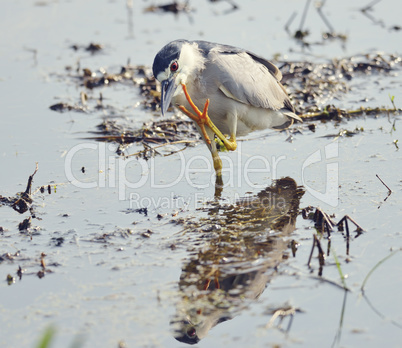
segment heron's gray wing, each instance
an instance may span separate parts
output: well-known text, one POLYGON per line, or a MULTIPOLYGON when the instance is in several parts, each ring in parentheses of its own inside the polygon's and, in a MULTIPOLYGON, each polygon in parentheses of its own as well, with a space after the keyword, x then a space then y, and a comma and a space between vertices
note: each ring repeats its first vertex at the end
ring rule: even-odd
POLYGON ((207 64, 205 73, 211 78, 215 79, 221 91, 228 97, 243 103, 257 107, 271 109, 275 110, 286 109, 293 113, 294 109, 285 91, 279 81, 282 77, 282 75, 277 67, 268 61, 249 52, 240 50, 236 52, 216 49, 211 49, 208 55, 211 64, 207 64))

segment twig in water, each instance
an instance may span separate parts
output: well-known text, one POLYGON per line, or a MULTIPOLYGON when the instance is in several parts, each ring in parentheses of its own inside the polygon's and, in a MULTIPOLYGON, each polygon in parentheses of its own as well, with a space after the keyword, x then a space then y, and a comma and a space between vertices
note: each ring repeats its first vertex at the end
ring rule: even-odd
MULTIPOLYGON (((376 176, 381 182, 388 190, 388 193, 384 200, 384 202, 387 200, 392 193, 392 191, 384 182, 378 175, 377 173, 376 176)), ((378 210, 381 207, 382 203, 378 206, 378 210)))
POLYGON ((378 175, 377 173, 376 176, 381 182, 389 191, 389 193, 392 193, 392 191, 384 182, 378 175))
POLYGON ((314 215, 313 221, 315 222, 315 227, 317 228, 321 228, 321 233, 323 234, 326 230, 329 238, 331 238, 330 233, 333 229, 334 223, 328 215, 324 211, 319 208, 316 208, 314 215))
POLYGON ((34 175, 37 173, 38 169, 38 162, 36 162, 36 167, 34 173, 31 175, 30 175, 28 180, 27 187, 24 193, 26 195, 30 195, 31 193, 31 189, 34 175))
POLYGON ((352 222, 356 227, 357 228, 356 231, 359 232, 363 232, 364 230, 355 220, 348 215, 346 215, 338 222, 337 226, 341 225, 343 221, 347 221, 348 220, 352 222))
POLYGON ((346 254, 349 255, 350 239, 350 235, 348 223, 347 218, 349 217, 346 215, 338 222, 337 226, 339 231, 343 231, 343 224, 344 222, 346 233, 346 254))

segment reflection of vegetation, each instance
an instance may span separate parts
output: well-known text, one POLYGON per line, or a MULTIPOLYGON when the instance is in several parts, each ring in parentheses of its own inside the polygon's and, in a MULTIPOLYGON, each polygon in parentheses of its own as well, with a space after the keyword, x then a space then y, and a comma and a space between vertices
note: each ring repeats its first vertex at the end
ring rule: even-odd
POLYGON ((377 315, 383 319, 385 319, 389 320, 392 324, 393 325, 401 329, 402 329, 402 324, 397 322, 397 321, 388 318, 373 305, 365 292, 365 288, 368 281, 371 276, 377 269, 380 266, 386 261, 402 250, 402 248, 400 249, 395 250, 385 257, 376 263, 366 276, 361 286, 360 290, 363 297, 365 299, 369 306, 377 315))
POLYGON ((304 192, 291 178, 283 178, 253 197, 240 200, 235 205, 223 206, 217 205, 207 208, 208 218, 201 219, 197 225, 190 224, 185 236, 195 239, 191 244, 200 246, 191 252, 191 260, 183 267, 179 285, 181 299, 178 308, 178 312, 172 322, 176 338, 181 341, 194 344, 204 337, 213 326, 231 318, 246 305, 245 300, 258 298, 275 272, 277 266, 283 259, 284 252, 291 247, 284 238, 294 230, 300 199, 304 192))
POLYGON ((337 345, 339 345, 341 337, 343 326, 344 319, 345 315, 346 305, 347 296, 349 291, 345 287, 344 291, 344 295, 343 300, 340 317, 339 324, 335 337, 333 342, 332 347, 334 347, 337 345))
MULTIPOLYGON (((45 331, 41 337, 36 347, 37 348, 50 348, 53 346, 52 344, 55 338, 57 330, 54 326, 48 326, 45 331)), ((84 337, 81 335, 77 335, 74 339, 69 347, 72 348, 80 348, 84 346, 84 337)), ((122 348, 125 346, 123 342, 119 342, 118 347, 118 348, 122 348)))

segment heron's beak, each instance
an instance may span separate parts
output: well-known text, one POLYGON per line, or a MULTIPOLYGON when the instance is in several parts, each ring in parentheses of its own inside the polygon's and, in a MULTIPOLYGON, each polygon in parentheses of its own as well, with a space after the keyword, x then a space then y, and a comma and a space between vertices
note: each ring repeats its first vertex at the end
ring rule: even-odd
POLYGON ((172 98, 176 90, 177 86, 175 85, 175 81, 173 77, 171 77, 166 80, 162 81, 161 86, 161 110, 162 116, 164 116, 170 104, 172 98))

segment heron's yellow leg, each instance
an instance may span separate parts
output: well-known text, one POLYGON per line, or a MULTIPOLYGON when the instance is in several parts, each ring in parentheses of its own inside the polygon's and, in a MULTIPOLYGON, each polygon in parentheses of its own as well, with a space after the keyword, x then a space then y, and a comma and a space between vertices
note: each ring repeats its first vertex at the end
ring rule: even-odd
POLYGON ((217 176, 222 177, 222 161, 219 156, 218 152, 217 151, 212 153, 213 161, 214 168, 217 176))
MULTIPOLYGON (((214 124, 209 117, 208 114, 209 99, 207 99, 202 113, 194 103, 189 95, 185 84, 182 84, 183 91, 185 95, 188 102, 196 115, 189 111, 182 105, 178 106, 180 110, 192 119, 198 124, 207 143, 211 145, 211 140, 208 136, 205 129, 206 124, 217 136, 224 144, 226 148, 230 151, 234 151, 237 147, 236 139, 235 138, 235 134, 231 134, 230 138, 228 140, 214 124)), ((215 161, 215 155, 214 157, 214 166, 216 170, 215 161)), ((223 167, 220 161, 220 169, 223 167)))

